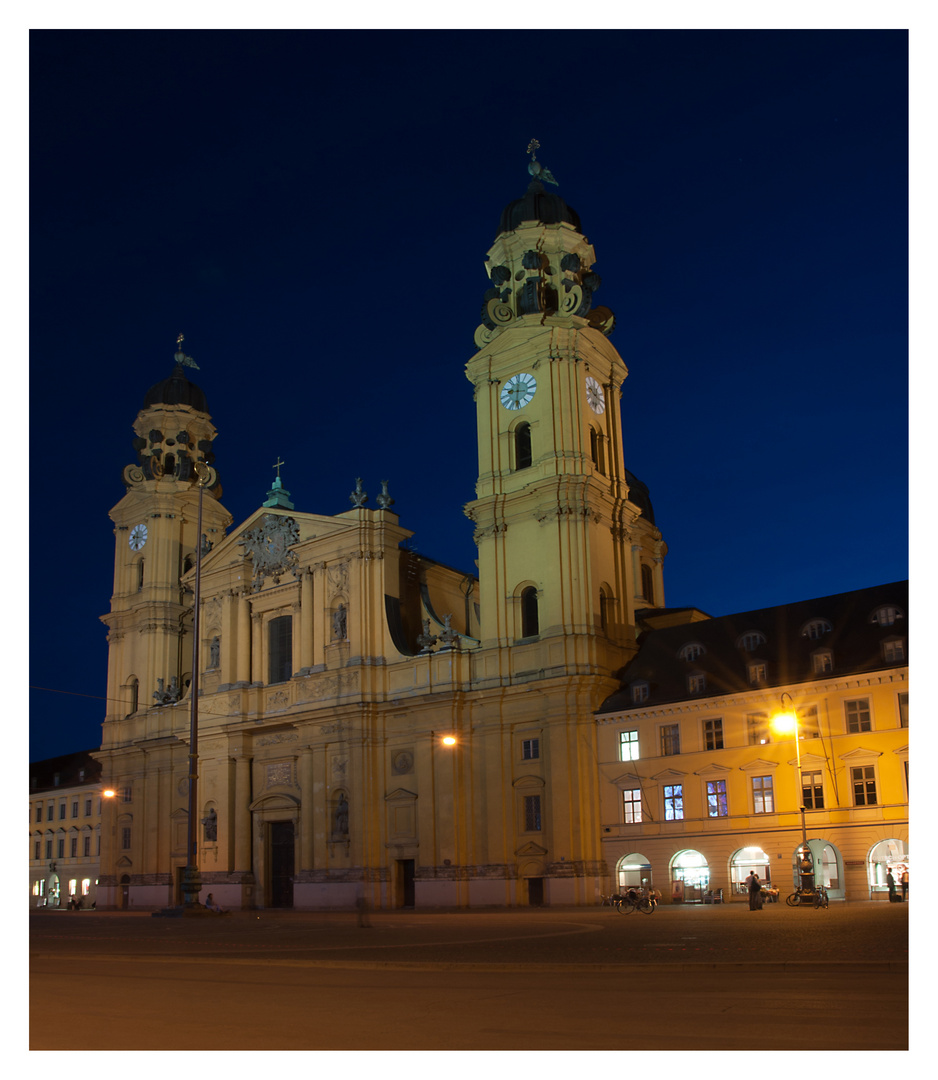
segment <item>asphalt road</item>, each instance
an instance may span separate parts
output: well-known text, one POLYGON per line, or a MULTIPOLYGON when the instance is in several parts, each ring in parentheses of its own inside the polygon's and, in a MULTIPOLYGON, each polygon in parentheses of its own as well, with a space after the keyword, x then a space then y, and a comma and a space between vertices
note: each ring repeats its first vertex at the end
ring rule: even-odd
POLYGON ((263 912, 181 919, 155 918, 146 913, 38 912, 30 914, 31 1050, 900 1050, 908 1048, 908 905, 841 902, 824 911, 788 909, 782 903, 752 913, 742 904, 708 907, 661 906, 653 915, 620 915, 608 909, 555 909, 460 913, 374 912, 364 928, 354 915, 263 912))

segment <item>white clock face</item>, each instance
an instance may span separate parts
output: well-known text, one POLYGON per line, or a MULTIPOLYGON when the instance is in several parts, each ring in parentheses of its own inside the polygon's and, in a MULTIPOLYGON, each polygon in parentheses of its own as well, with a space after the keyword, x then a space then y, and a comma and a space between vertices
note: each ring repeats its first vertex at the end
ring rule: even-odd
POLYGON ((595 413, 600 414, 604 412, 605 406, 604 390, 601 386, 592 376, 586 378, 586 395, 589 406, 595 413))
POLYGON ((129 545, 133 551, 139 551, 146 543, 148 533, 146 525, 142 523, 133 527, 130 533, 129 540, 129 545))
POLYGON ((500 397, 502 405, 508 410, 519 410, 533 399, 537 385, 534 376, 526 373, 520 373, 510 378, 503 386, 500 397))

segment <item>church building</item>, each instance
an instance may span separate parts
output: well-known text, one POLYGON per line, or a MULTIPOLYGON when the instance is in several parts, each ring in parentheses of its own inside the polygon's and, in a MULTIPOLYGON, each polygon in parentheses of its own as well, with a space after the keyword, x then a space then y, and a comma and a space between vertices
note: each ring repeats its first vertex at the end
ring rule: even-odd
POLYGON ((628 370, 610 340, 612 311, 594 305, 596 258, 575 211, 544 185, 554 181, 534 156, 526 194, 507 205, 486 262, 489 284, 466 373, 476 403, 478 440, 477 497, 465 507, 478 545, 477 573, 460 572, 407 550, 408 532, 385 489, 369 506, 359 484, 348 511, 332 516, 295 508, 278 475, 265 503, 238 525, 225 508, 213 447, 216 434, 204 392, 189 379, 181 342, 170 375, 147 390, 134 425, 136 460, 123 470, 125 493, 113 510, 116 562, 108 628, 108 701, 101 748, 102 782, 123 794, 103 809, 98 907, 156 908, 180 903, 193 813, 201 889, 225 908, 335 908, 362 902, 376 908, 595 904, 612 886, 603 848, 596 710, 621 686, 617 674, 637 652, 637 623, 688 621, 700 613, 664 612, 663 562, 667 549, 655 524, 648 490, 624 468, 620 394, 628 370), (197 701, 197 805, 189 809, 192 695, 197 701))

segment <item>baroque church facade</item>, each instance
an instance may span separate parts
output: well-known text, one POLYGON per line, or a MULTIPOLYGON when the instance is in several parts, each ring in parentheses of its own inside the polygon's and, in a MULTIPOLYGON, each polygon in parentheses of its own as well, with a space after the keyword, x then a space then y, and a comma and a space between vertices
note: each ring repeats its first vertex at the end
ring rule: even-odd
POLYGON ((181 345, 172 375, 150 388, 134 425, 137 460, 123 471, 126 492, 111 512, 115 538, 114 586, 109 615, 108 712, 99 753, 103 784, 123 794, 104 808, 98 907, 157 907, 180 903, 190 835, 188 803, 192 693, 198 703, 196 846, 202 889, 224 907, 333 908, 364 902, 374 907, 593 904, 612 887, 603 849, 595 711, 620 685, 617 675, 636 653, 636 622, 653 623, 664 602, 662 567, 666 551, 645 487, 624 469, 620 392, 628 370, 609 339, 614 316, 593 303, 595 257, 575 211, 543 184, 534 160, 529 190, 506 207, 486 263, 490 281, 466 374, 476 402, 479 464, 475 499, 465 507, 478 545, 478 574, 461 573, 406 549, 409 536, 384 491, 371 510, 358 492, 349 511, 331 516, 296 510, 278 476, 263 506, 237 526, 224 507, 212 448, 216 435, 204 393, 188 379, 181 345))

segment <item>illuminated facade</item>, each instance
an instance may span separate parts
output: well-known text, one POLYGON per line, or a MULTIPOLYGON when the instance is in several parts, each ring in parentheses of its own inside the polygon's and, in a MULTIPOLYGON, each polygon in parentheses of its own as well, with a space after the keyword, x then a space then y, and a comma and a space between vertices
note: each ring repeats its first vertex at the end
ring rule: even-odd
POLYGON ((596 903, 608 882, 599 816, 595 710, 618 687, 618 672, 636 651, 636 611, 663 607, 663 543, 645 488, 624 469, 620 389, 628 371, 608 338, 613 314, 595 305, 594 254, 571 207, 544 188, 532 159, 530 189, 506 208, 486 265, 491 280, 467 373, 477 406, 479 473, 475 499, 466 507, 479 549, 477 577, 413 554, 386 489, 369 502, 358 484, 349 511, 333 516, 297 511, 278 475, 265 503, 235 528, 223 504, 212 450, 215 433, 203 392, 188 379, 182 350, 172 376, 151 388, 135 424, 137 461, 124 470, 126 494, 114 508, 115 567, 109 626, 109 707, 100 754, 106 783, 130 795, 105 807, 100 904, 152 908, 179 902, 188 835, 187 784, 200 464, 204 469, 199 625, 198 863, 204 888, 224 907, 336 907, 363 900, 376 907, 596 903))
POLYGON ((101 766, 91 755, 96 751, 85 751, 30 763, 30 865, 29 893, 31 907, 66 908, 80 898, 82 908, 90 908, 97 899, 102 812, 100 776, 101 766))
POLYGON ((742 898, 744 880, 752 869, 778 889, 782 899, 797 886, 797 852, 802 845, 801 806, 813 862, 832 899, 884 899, 887 867, 908 866, 908 582, 900 582, 828 597, 650 631, 623 674, 622 686, 598 710, 603 850, 617 888, 649 882, 667 899, 690 901, 742 898), (791 734, 779 734, 771 721, 784 705, 798 710, 800 756, 791 734))

